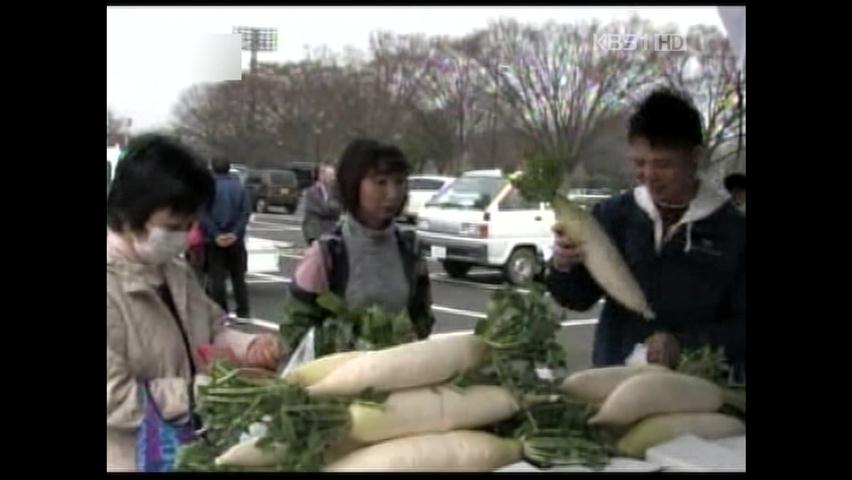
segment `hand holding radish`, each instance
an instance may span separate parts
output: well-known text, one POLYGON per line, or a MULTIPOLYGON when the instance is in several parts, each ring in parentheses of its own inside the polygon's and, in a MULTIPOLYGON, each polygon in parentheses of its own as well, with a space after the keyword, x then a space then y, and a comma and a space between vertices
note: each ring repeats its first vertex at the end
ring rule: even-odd
POLYGON ((277 336, 269 334, 260 334, 249 346, 246 355, 245 366, 265 369, 270 370, 276 370, 282 355, 281 346, 277 336))
POLYGON ((237 364, 237 357, 230 348, 224 347, 218 347, 211 344, 206 344, 198 347, 197 352, 202 362, 201 364, 203 372, 209 372, 210 365, 216 360, 222 360, 237 364))
POLYGON ((551 228, 555 235, 553 255, 553 263, 556 268, 562 270, 566 270, 579 263, 582 262, 582 252, 579 247, 579 245, 569 238, 564 228, 561 224, 557 223, 551 228))

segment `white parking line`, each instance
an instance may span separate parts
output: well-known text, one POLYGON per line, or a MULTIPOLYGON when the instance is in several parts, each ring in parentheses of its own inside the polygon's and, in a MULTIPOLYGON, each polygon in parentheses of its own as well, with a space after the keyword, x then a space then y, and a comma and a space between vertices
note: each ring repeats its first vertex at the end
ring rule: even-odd
MULTIPOLYGON (((583 319, 579 320, 574 320, 566 321, 559 323, 564 327, 571 327, 578 326, 593 325, 598 323, 598 319, 583 319)), ((474 330, 459 330, 461 331, 456 331, 440 333, 436 333, 429 336, 430 339, 454 336, 465 335, 469 335, 474 333, 474 330)))
POLYGON ((269 218, 286 221, 301 221, 302 217, 291 214, 273 214, 257 213, 253 213, 251 218, 269 218))
POLYGON ((587 319, 571 320, 560 322, 560 325, 564 327, 584 326, 589 325, 596 325, 599 319, 595 318, 593 319, 587 319))
POLYGON ((478 277, 485 276, 494 276, 499 275, 499 272, 495 271, 489 271, 485 270, 487 271, 471 271, 466 274, 468 276, 478 277))
MULTIPOLYGON (((463 285, 494 291, 503 289, 507 287, 506 285, 496 285, 484 284, 476 282, 450 278, 447 274, 443 273, 430 273, 430 279, 446 283, 463 285)), ((525 294, 531 293, 528 289, 517 288, 516 291, 525 294)))
MULTIPOLYGON (((248 318, 237 318, 232 316, 228 319, 233 323, 242 324, 246 324, 260 327, 275 331, 279 328, 277 323, 272 322, 260 319, 248 318)), ((429 339, 435 339, 453 336, 466 335, 474 334, 474 330, 460 330, 451 332, 437 333, 430 335, 429 339)), ((592 325, 598 323, 598 319, 587 319, 583 320, 577 320, 561 322, 561 326, 565 327, 592 325)))
POLYGON ((276 227, 263 228, 247 227, 247 231, 250 232, 274 232, 289 231, 289 229, 287 228, 274 228, 276 227))
POLYGON ((279 330, 279 325, 276 323, 260 319, 250 318, 240 318, 233 316, 229 316, 228 321, 238 324, 244 324, 256 326, 264 328, 275 331, 279 330))
POLYGON ((271 222, 255 221, 251 221, 250 224, 266 226, 283 227, 290 227, 290 225, 285 225, 281 223, 271 222))
POLYGON ((468 310, 458 309, 436 305, 432 305, 432 310, 434 311, 448 313, 455 315, 462 316, 477 318, 487 318, 485 313, 468 310))
POLYGON ((288 231, 301 232, 302 230, 303 229, 299 226, 281 225, 276 225, 276 228, 280 231, 288 231))
POLYGON ((280 249, 294 249, 294 243, 292 242, 283 241, 269 240, 274 246, 280 249))
MULTIPOLYGON (((503 289, 507 287, 506 285, 492 285, 449 278, 445 273, 431 273, 430 279, 447 283, 463 285, 491 291, 495 291, 503 289)), ((292 279, 288 278, 265 274, 251 274, 249 275, 264 276, 261 280, 255 281, 247 280, 247 283, 290 283, 292 279)), ((279 256, 285 258, 300 259, 304 256, 283 253, 279 253, 279 256)), ((519 288, 514 289, 523 294, 529 294, 531 290, 519 288)), ((597 303, 601 304, 605 301, 602 297, 597 303)), ((458 310, 460 311, 471 312, 464 310, 458 310)), ((476 318, 484 318, 484 316, 476 318)))
POLYGON ((251 278, 247 278, 247 283, 291 283, 291 278, 271 274, 263 273, 250 273, 249 276, 251 277, 255 277, 261 281, 255 281, 251 278))

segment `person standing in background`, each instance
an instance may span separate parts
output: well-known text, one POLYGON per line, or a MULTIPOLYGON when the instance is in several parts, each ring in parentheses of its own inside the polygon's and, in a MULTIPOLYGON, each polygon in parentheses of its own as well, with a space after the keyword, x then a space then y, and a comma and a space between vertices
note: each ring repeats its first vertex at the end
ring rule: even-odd
POLYGON ((202 228, 204 232, 207 273, 209 277, 210 295, 224 310, 228 311, 227 301, 226 278, 230 277, 232 283, 236 304, 236 316, 245 318, 250 316, 249 302, 245 274, 247 269, 245 237, 250 214, 250 204, 247 194, 238 177, 230 174, 230 161, 223 157, 215 157, 212 162, 215 181, 215 197, 202 220, 202 228))
POLYGON ((303 235, 307 246, 324 234, 333 230, 341 215, 341 207, 334 189, 336 176, 334 167, 328 163, 319 167, 317 183, 305 190, 304 197, 304 216, 302 224, 303 235))

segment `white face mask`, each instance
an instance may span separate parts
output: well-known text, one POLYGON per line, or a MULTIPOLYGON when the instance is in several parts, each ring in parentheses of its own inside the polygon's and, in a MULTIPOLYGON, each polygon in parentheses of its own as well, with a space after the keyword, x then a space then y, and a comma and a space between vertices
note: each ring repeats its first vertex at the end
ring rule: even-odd
POLYGON ((135 239, 133 243, 134 249, 139 258, 146 263, 159 265, 165 263, 181 254, 188 249, 189 245, 188 236, 188 232, 184 231, 171 231, 158 227, 150 227, 147 239, 141 242, 135 239))

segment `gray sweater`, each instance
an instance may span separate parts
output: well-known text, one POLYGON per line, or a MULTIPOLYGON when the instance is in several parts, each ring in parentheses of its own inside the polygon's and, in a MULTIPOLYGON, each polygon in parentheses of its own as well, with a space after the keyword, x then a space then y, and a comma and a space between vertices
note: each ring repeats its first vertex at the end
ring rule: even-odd
POLYGON ((396 225, 392 223, 385 230, 374 230, 362 225, 352 215, 345 215, 343 222, 342 234, 347 247, 349 268, 349 279, 346 290, 345 299, 348 305, 353 308, 368 307, 376 304, 389 312, 398 312, 406 309, 409 299, 409 286, 405 274, 401 256, 395 236, 396 225))

